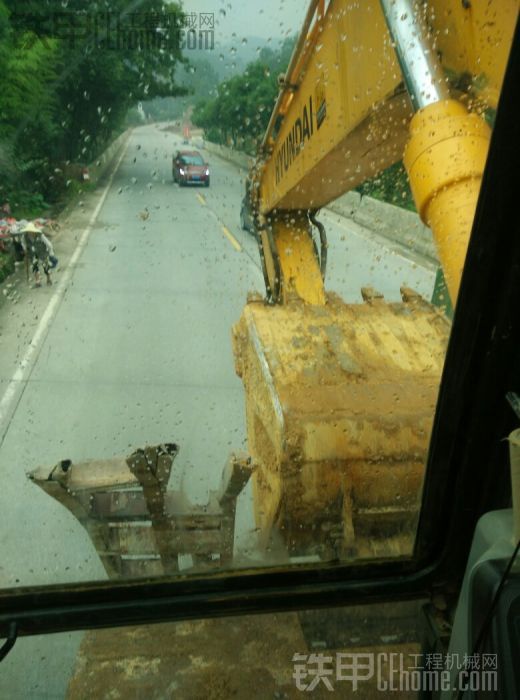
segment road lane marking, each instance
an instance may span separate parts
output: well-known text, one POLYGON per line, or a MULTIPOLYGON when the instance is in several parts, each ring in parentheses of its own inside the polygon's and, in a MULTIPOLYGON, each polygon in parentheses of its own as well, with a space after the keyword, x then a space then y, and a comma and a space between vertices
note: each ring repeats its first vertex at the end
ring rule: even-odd
MULTIPOLYGON (((28 348, 9 382, 0 402, 0 445, 4 441, 9 425, 4 425, 13 401, 22 382, 27 382, 34 367, 34 365, 25 377, 26 371, 36 353, 40 351, 49 329, 50 325, 56 314, 59 305, 71 280, 74 268, 86 245, 93 227, 110 189, 114 178, 126 153, 130 140, 128 139, 104 190, 94 210, 62 277, 43 314, 28 348)), ((19 403, 25 389, 25 384, 18 398, 19 403)))
MULTIPOLYGON (((231 232, 221 221, 216 213, 210 208, 207 209, 221 225, 222 231, 233 247, 237 252, 242 252, 242 246, 231 232)), ((196 193, 196 196, 202 206, 207 206, 207 203, 204 197, 198 193, 196 193)))
POLYGON ((220 226, 225 236, 226 236, 237 252, 241 252, 247 256, 252 264, 255 272, 259 277, 262 289, 264 286, 264 278, 259 261, 251 254, 246 245, 242 245, 237 238, 233 235, 228 227, 227 227, 219 216, 199 193, 195 193, 202 205, 206 207, 206 211, 211 215, 220 226))
POLYGON ((233 247, 239 252, 243 249, 242 248, 240 244, 226 226, 222 225, 222 230, 224 234, 228 239, 233 247))

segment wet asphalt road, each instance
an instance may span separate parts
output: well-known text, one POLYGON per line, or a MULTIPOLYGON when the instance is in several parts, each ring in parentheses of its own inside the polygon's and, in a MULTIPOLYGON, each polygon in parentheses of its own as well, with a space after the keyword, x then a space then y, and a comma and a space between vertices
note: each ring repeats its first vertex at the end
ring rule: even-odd
MULTIPOLYGON (((246 448, 243 388, 234 371, 230 332, 251 290, 264 291, 257 250, 253 237, 239 230, 238 218, 245 174, 231 164, 206 154, 211 166, 211 188, 179 188, 171 180, 171 155, 180 144, 178 137, 153 125, 134 130, 100 207, 101 190, 87 196, 70 211, 55 245, 61 263, 52 288, 29 290, 21 273, 11 284, 0 310, 0 513, 0 587, 93 580, 106 577, 87 535, 72 516, 25 478, 27 471, 68 457, 74 461, 125 454, 143 445, 172 440, 180 445, 172 486, 182 486, 192 501, 205 502, 209 490, 216 487, 229 452, 246 448)), ((360 301, 360 286, 375 286, 390 300, 399 298, 399 287, 404 283, 430 297, 435 270, 408 260, 339 216, 323 212, 330 240, 328 288, 340 293, 347 301, 360 301)), ((0 697, 62 698, 80 634, 21 640, 0 670, 0 697)), ((246 550, 251 544, 250 492, 244 493, 239 505, 239 545, 246 550)))

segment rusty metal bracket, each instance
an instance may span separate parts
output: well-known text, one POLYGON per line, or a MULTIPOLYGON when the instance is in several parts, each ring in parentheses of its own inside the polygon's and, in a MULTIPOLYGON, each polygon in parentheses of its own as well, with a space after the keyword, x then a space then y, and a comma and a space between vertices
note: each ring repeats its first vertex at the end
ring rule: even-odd
POLYGON ((244 455, 231 455, 224 468, 220 489, 210 493, 208 504, 201 506, 192 505, 182 492, 168 489, 172 466, 179 449, 174 442, 136 450, 127 458, 114 458, 110 460, 94 460, 75 464, 68 460, 61 461, 51 469, 41 468, 29 474, 31 480, 69 509, 87 531, 110 579, 173 575, 187 571, 230 566, 233 558, 236 500, 249 479, 254 468, 250 458, 244 455))

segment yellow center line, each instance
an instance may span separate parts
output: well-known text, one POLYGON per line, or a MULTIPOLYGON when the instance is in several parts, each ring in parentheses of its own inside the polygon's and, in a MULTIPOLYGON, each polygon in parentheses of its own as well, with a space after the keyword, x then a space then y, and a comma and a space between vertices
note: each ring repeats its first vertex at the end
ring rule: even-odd
MULTIPOLYGON (((242 248, 240 244, 227 227, 221 224, 222 231, 236 251, 241 252, 242 248)), ((202 206, 206 206, 207 205, 206 201, 204 197, 198 193, 196 193, 196 196, 202 206)), ((218 217, 215 214, 210 208, 209 210, 218 221, 218 217)))
POLYGON ((224 234, 228 239, 234 248, 239 252, 242 250, 241 245, 229 230, 226 226, 222 226, 222 230, 224 234))

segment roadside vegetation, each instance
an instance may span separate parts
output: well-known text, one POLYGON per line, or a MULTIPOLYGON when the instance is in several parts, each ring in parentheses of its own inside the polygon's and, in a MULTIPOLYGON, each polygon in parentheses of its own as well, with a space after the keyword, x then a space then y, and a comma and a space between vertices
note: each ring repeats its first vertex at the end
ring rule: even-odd
POLYGON ((190 55, 186 63, 178 63, 175 74, 175 83, 184 90, 186 94, 176 97, 157 97, 142 103, 143 112, 139 112, 136 107, 129 112, 127 120, 132 125, 143 124, 143 113, 146 119, 152 121, 180 121, 191 112, 195 104, 209 99, 216 94, 216 88, 220 81, 218 72, 215 68, 215 60, 203 55, 190 55))
POLYGON ((127 0, 107 0, 100 11, 88 0, 25 0, 0 0, 0 165, 3 176, 0 183, 0 204, 8 200, 13 214, 19 218, 40 215, 47 209, 60 203, 77 184, 78 165, 91 163, 123 129, 127 113, 138 101, 184 94, 187 90, 174 81, 175 66, 184 62, 177 38, 171 28, 179 25, 180 8, 178 4, 157 0, 141 0, 138 15, 154 19, 154 33, 158 27, 168 46, 165 52, 154 46, 138 47, 146 40, 145 33, 150 26, 141 27, 136 44, 113 46, 118 18, 123 18, 128 10, 127 0), (93 19, 97 12, 98 17, 110 18, 110 33, 93 35, 93 19))
MULTIPOLYGON (((195 125, 204 129, 205 136, 209 141, 241 150, 254 155, 266 129, 279 91, 278 76, 284 73, 288 65, 295 42, 295 37, 286 39, 278 50, 262 48, 258 59, 248 64, 244 72, 220 83, 217 87, 215 96, 196 102, 191 118, 195 125)), ((362 195, 369 196, 415 212, 415 207, 403 163, 399 162, 356 188, 362 195)))
POLYGON ((368 196, 406 209, 415 212, 416 210, 407 175, 402 161, 399 161, 374 177, 366 181, 355 189, 364 196, 368 196))
POLYGON ((286 71, 294 45, 295 38, 286 38, 279 49, 275 50, 265 47, 260 50, 258 59, 248 64, 244 72, 220 83, 213 98, 202 100, 196 104, 191 119, 195 125, 203 128, 207 139, 218 144, 228 145, 253 154, 265 131, 278 94, 278 76, 286 71))

